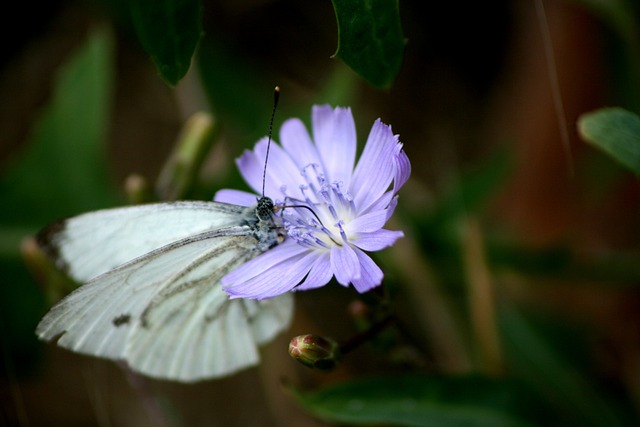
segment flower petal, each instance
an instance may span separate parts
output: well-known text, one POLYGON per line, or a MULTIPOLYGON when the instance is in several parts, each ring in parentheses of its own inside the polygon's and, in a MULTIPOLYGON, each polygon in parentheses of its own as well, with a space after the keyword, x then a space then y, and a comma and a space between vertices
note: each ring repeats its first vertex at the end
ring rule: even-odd
POLYGON ((397 153, 395 157, 394 156, 395 166, 394 188, 393 190, 395 195, 399 190, 409 178, 411 171, 411 165, 407 155, 402 149, 402 145, 398 144, 396 147, 397 153))
POLYGON ((386 210, 387 214, 387 220, 390 219, 390 218, 395 210, 396 207, 398 202, 398 196, 394 196, 391 200, 386 210))
POLYGON ((320 155, 326 176, 330 182, 342 181, 346 188, 349 188, 355 160, 357 138, 355 125, 350 108, 339 108, 332 109, 329 105, 313 107, 312 113, 313 135, 316 147, 320 155))
POLYGON ((256 204, 257 198, 256 194, 232 189, 224 189, 217 191, 214 197, 214 201, 217 202, 233 204, 243 206, 251 206, 256 204))
POLYGON ((353 248, 346 244, 342 246, 335 245, 331 247, 330 260, 331 268, 339 283, 344 286, 348 286, 350 282, 360 277, 360 265, 358 261, 358 258, 353 248))
MULTIPOLYGON (((269 155, 268 163, 266 173, 266 182, 265 189, 266 195, 275 199, 279 197, 284 198, 285 194, 281 191, 286 190, 286 195, 298 199, 302 198, 302 194, 297 184, 301 182, 301 174, 299 166, 293 160, 291 156, 272 140, 269 155)), ((257 145, 254 150, 258 158, 266 159, 267 142, 263 144, 257 145)))
POLYGON ((304 281, 294 288, 295 291, 307 290, 320 287, 328 283, 333 276, 333 272, 331 268, 329 254, 328 252, 324 252, 316 259, 304 281))
POLYGON ((361 211, 365 210, 381 196, 389 187, 394 177, 395 167, 393 155, 393 151, 397 144, 397 139, 393 134, 390 127, 384 124, 378 119, 373 125, 362 154, 355 169, 351 186, 350 188, 356 204, 361 211))
POLYGON ((360 293, 364 293, 381 284, 384 276, 382 271, 368 255, 356 248, 355 250, 359 263, 361 266, 361 276, 352 282, 356 290, 360 293))
POLYGON ((363 212, 361 214, 383 210, 387 210, 387 218, 389 218, 393 212, 397 203, 397 196, 395 196, 393 190, 390 190, 384 194, 372 204, 363 212))
POLYGON ((359 248, 368 251, 377 251, 390 246, 394 244, 396 240, 404 236, 403 231, 396 231, 381 229, 375 232, 359 234, 357 239, 351 241, 352 243, 359 248))
POLYGON ((387 220, 387 212, 383 209, 361 215, 352 220, 345 226, 345 230, 349 236, 352 233, 364 233, 377 231, 383 227, 387 220))
POLYGON ((301 171, 307 165, 315 163, 321 165, 321 160, 319 154, 316 148, 313 144, 308 132, 302 121, 298 119, 288 119, 282 126, 280 130, 280 141, 282 146, 296 163, 301 171))
POLYGON ((241 156, 236 159, 236 164, 243 178, 257 194, 261 194, 262 190, 262 185, 263 179, 261 170, 264 164, 264 160, 259 159, 253 151, 245 150, 241 156))
POLYGON ((233 286, 261 274, 272 267, 288 259, 301 256, 307 249, 291 240, 288 240, 283 243, 269 250, 245 263, 221 278, 221 283, 223 287, 228 287, 233 286))
POLYGON ((318 256, 316 252, 307 252, 304 256, 300 256, 287 259, 263 272, 263 273, 248 280, 242 283, 225 289, 231 298, 238 298, 265 299, 274 297, 280 295, 293 289, 297 284, 301 282, 308 273, 318 256))

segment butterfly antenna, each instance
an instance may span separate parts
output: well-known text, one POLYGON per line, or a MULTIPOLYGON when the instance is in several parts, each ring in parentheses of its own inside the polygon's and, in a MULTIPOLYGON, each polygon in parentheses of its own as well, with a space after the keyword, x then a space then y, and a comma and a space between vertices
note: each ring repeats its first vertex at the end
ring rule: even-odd
POLYGON ((265 195, 265 187, 267 167, 270 148, 271 141, 272 137, 273 124, 280 93, 280 89, 277 85, 274 89, 274 100, 272 112, 269 127, 268 138, 268 142, 263 173, 262 196, 263 198, 265 195))

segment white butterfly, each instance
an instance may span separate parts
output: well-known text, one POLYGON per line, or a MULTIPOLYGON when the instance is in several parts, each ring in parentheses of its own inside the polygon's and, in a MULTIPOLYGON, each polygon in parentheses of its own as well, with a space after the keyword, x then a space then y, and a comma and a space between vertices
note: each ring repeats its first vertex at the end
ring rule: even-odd
POLYGON ((188 382, 224 376, 259 363, 258 346, 269 341, 290 324, 294 302, 290 294, 264 301, 238 299, 230 300, 221 287, 220 280, 226 273, 283 241, 284 235, 270 199, 263 197, 251 208, 221 203, 191 201, 142 205, 91 212, 58 222, 43 230, 37 237, 38 245, 69 275, 83 284, 52 308, 37 326, 36 333, 41 339, 49 341, 58 338, 57 344, 73 351, 126 362, 132 370, 157 378, 188 382))

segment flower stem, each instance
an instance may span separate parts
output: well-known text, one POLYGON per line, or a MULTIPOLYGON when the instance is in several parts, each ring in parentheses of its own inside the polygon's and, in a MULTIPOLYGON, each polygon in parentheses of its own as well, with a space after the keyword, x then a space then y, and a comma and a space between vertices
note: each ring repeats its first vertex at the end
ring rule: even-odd
POLYGON ((487 373, 496 374, 502 370, 502 356, 499 335, 496 323, 493 282, 487 265, 480 225, 476 218, 467 218, 465 226, 465 231, 462 238, 463 258, 467 283, 472 324, 473 329, 480 353, 481 361, 487 373))
POLYGON ((392 324, 396 322, 396 318, 392 313, 378 322, 373 324, 366 330, 355 335, 340 345, 340 351, 342 355, 346 354, 368 341, 377 335, 392 324))

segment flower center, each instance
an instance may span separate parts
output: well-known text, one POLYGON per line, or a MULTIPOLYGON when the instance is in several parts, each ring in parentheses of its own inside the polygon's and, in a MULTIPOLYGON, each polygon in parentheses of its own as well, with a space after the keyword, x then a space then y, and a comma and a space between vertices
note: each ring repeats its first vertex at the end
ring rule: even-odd
POLYGON ((300 172, 305 182, 299 186, 305 200, 302 200, 304 204, 285 209, 283 216, 283 222, 289 236, 302 245, 317 248, 329 248, 333 245, 340 245, 347 244, 350 237, 355 237, 350 233, 349 222, 356 217, 356 210, 353 199, 341 181, 328 182, 318 164, 309 164, 300 172))

